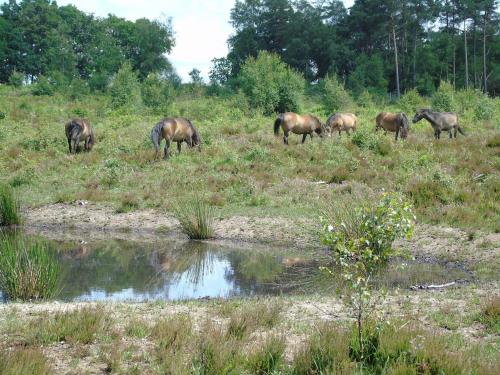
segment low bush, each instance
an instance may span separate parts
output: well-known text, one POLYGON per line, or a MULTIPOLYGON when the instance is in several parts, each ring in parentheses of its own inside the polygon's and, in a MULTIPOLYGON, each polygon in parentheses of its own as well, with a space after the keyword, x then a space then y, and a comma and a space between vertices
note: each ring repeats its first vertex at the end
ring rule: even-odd
POLYGON ((434 111, 447 112, 456 111, 456 105, 454 96, 455 94, 454 90, 451 84, 445 81, 441 81, 440 85, 438 89, 431 98, 432 108, 434 111))
POLYGON ((199 198, 195 198, 191 201, 186 201, 175 208, 176 215, 185 234, 187 234, 189 238, 201 240, 202 239, 211 239, 214 235, 214 217, 215 213, 213 207, 207 204, 199 198))
POLYGON ((17 225, 21 223, 20 208, 19 202, 17 199, 13 190, 10 186, 6 185, 0 185, 0 226, 17 225))
POLYGON ((53 297, 57 292, 57 284, 60 274, 60 269, 58 261, 53 250, 47 242, 27 240, 19 236, 5 236, 0 238, 0 290, 2 290, 8 299, 25 301, 36 300, 41 300, 53 297))

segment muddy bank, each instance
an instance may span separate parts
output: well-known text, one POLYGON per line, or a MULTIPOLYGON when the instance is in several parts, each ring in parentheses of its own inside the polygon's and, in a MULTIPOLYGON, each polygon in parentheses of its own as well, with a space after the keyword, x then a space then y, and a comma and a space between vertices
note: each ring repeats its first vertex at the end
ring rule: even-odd
MULTIPOLYGON (((47 237, 57 239, 86 239, 90 236, 94 239, 122 238, 130 240, 161 241, 165 239, 180 241, 187 240, 180 227, 179 221, 171 214, 154 210, 141 210, 128 213, 116 213, 112 207, 93 203, 79 202, 72 204, 54 204, 25 210, 25 229, 28 233, 41 234, 47 237)), ((215 241, 222 243, 231 243, 287 247, 292 247, 297 249, 320 248, 319 235, 320 227, 318 221, 307 218, 259 217, 233 216, 225 218, 217 218, 215 224, 215 241)), ((498 264, 500 257, 500 234, 477 232, 473 234, 458 229, 418 224, 415 229, 413 239, 398 241, 397 245, 419 259, 426 256, 455 262, 480 263, 492 262, 498 264)))

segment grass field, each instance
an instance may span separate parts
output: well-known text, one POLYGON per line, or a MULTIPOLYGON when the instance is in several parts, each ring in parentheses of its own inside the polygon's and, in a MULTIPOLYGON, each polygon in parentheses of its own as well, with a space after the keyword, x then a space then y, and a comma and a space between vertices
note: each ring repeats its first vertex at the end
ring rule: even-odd
MULTIPOLYGON (((361 119, 357 135, 308 140, 300 146, 298 136, 291 136, 290 147, 283 146, 281 137, 274 137, 271 129, 275 118, 262 116, 249 108, 244 98, 238 95, 228 98, 184 95, 178 98, 167 115, 189 117, 199 129, 203 142, 202 153, 184 148, 182 154, 167 161, 153 162, 153 151, 149 136, 152 126, 162 117, 143 110, 110 110, 109 97, 95 95, 72 101, 61 96, 35 97, 26 92, 0 86, 1 111, 6 115, 0 122, 0 181, 14 187, 24 206, 38 206, 51 203, 84 200, 111 203, 120 211, 154 207, 171 212, 178 201, 199 198, 216 207, 221 215, 235 214, 316 218, 325 203, 355 192, 365 194, 387 190, 404 192, 413 202, 420 221, 464 228, 498 232, 500 228, 498 194, 500 185, 499 128, 500 99, 495 99, 496 113, 491 121, 474 121, 474 108, 464 108, 460 123, 468 136, 450 140, 444 135, 440 141, 434 141, 431 127, 425 120, 412 126, 409 140, 395 143, 392 134, 374 133, 374 119, 381 110, 398 111, 405 109, 412 118, 411 105, 404 102, 381 105, 358 106, 354 109, 361 119), (98 143, 90 154, 69 155, 63 125, 70 117, 84 116, 92 120, 98 143), (333 183, 328 190, 316 182, 333 183)), ((311 97, 304 105, 304 112, 314 113, 325 120, 329 113, 311 97)), ((419 105, 427 105, 422 98, 419 105)))

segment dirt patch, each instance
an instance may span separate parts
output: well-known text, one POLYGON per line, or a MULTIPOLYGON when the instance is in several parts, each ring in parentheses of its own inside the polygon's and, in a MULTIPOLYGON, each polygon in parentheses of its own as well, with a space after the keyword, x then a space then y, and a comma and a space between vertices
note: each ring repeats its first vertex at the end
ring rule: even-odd
MULTIPOLYGON (((165 237, 181 240, 188 239, 181 231, 179 221, 171 214, 153 210, 141 210, 128 213, 116 213, 112 207, 92 203, 78 202, 73 204, 55 204, 29 209, 25 213, 25 228, 27 232, 41 234, 50 238, 65 239, 77 239, 84 233, 87 239, 90 235, 93 239, 121 238, 131 240, 160 240, 165 237)), ((415 227, 414 235, 411 240, 398 241, 396 245, 419 258, 431 257, 454 262, 477 263, 497 262, 500 258, 500 234, 486 234, 478 232, 473 235, 459 229, 420 224, 415 227)), ((319 225, 316 221, 306 218, 260 217, 234 216, 232 217, 216 219, 215 228, 216 241, 261 244, 272 246, 303 248, 322 248, 318 238, 319 225)))

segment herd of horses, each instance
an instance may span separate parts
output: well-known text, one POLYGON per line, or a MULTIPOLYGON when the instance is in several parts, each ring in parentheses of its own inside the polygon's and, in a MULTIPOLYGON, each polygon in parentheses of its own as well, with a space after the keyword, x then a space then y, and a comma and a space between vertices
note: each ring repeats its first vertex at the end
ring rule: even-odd
MULTIPOLYGON (((325 123, 311 114, 301 115, 291 112, 280 113, 274 123, 274 134, 279 135, 280 127, 284 134, 283 141, 288 146, 288 138, 290 133, 301 135, 303 144, 309 134, 311 140, 315 132, 319 137, 330 136, 337 131, 340 137, 342 131, 349 134, 357 130, 358 118, 354 113, 336 113, 330 116, 325 123)), ((184 141, 190 148, 197 147, 201 152, 201 136, 190 120, 180 117, 176 118, 166 118, 157 123, 153 128, 150 136, 155 149, 155 158, 159 156, 161 143, 165 139, 164 159, 168 159, 170 153, 169 150, 172 142, 176 142, 179 154, 184 141)), ((457 132, 465 135, 458 122, 458 117, 456 113, 448 112, 434 112, 428 109, 419 109, 412 120, 413 124, 425 118, 432 125, 435 139, 440 139, 441 132, 447 131, 450 138, 457 137, 457 132)), ((80 149, 79 144, 84 141, 84 151, 90 151, 96 141, 94 133, 89 121, 85 119, 74 119, 64 125, 70 153, 75 153, 80 149)), ((399 113, 381 112, 376 118, 375 132, 382 128, 386 135, 388 131, 395 133, 395 140, 408 138, 410 127, 408 118, 404 112, 399 113)))

